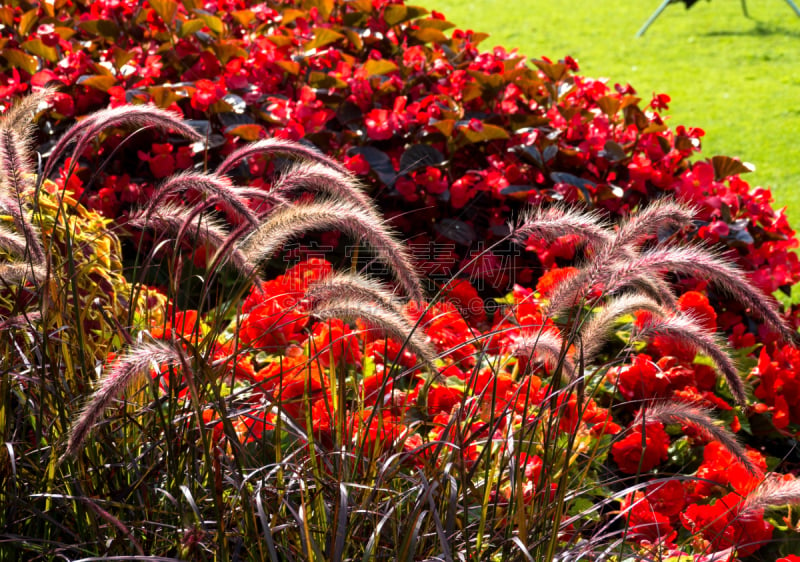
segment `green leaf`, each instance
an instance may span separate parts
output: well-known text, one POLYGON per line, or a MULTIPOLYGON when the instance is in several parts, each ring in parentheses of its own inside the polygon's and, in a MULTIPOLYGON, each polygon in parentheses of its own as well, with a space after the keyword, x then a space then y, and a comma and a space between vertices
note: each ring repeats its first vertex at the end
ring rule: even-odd
POLYGON ((73 29, 68 27, 56 26, 54 29, 61 39, 68 40, 74 36, 77 31, 73 29))
POLYGON ((168 28, 171 28, 177 12, 178 4, 173 0, 149 0, 149 4, 156 12, 162 20, 166 23, 168 28))
POLYGON ((263 126, 256 124, 245 124, 227 128, 225 131, 226 134, 239 137, 246 141, 251 142, 256 141, 263 137, 262 133, 265 131, 263 126))
POLYGON ((316 7, 321 17, 325 20, 329 19, 329 17, 333 9, 334 5, 334 0, 307 0, 306 6, 311 7, 316 7))
POLYGON ((361 51, 363 48, 363 40, 359 34, 355 30, 348 28, 341 30, 356 50, 361 51))
POLYGON ((384 21, 390 26, 394 26, 399 24, 428 14, 430 12, 424 8, 415 6, 410 6, 398 4, 393 4, 388 6, 387 6, 384 12, 384 21))
POLYGON ((165 87, 158 86, 148 88, 148 93, 157 107, 164 109, 168 108, 171 104, 180 99, 180 96, 176 93, 174 89, 165 87))
POLYGON ((281 68, 286 72, 292 75, 298 75, 300 71, 300 65, 298 62, 287 60, 281 60, 274 63, 281 68))
POLYGON ((12 67, 24 70, 29 74, 33 74, 37 72, 39 65, 39 63, 36 58, 25 53, 17 49, 11 49, 7 48, 0 51, 0 55, 4 57, 12 67))
POLYGON ((35 8, 25 12, 20 18, 19 26, 18 29, 20 36, 24 37, 29 35, 34 26, 38 19, 37 15, 39 11, 35 8))
POLYGON ((58 50, 54 47, 48 47, 41 39, 37 38, 26 41, 21 44, 22 48, 32 54, 40 57, 50 62, 54 63, 58 62, 58 50))
POLYGON ((421 28, 432 28, 444 31, 455 27, 455 24, 445 20, 430 18, 418 22, 418 26, 421 28))
POLYGON ((96 75, 94 76, 90 76, 79 80, 78 83, 81 85, 86 86, 105 92, 117 83, 116 77, 110 76, 104 76, 96 75))
POLYGON ((407 15, 407 7, 400 4, 394 4, 387 6, 384 12, 384 20, 389 26, 393 26, 405 20, 407 15))
POLYGON ((458 126, 458 129, 465 138, 471 143, 475 143, 501 139, 508 139, 509 137, 508 133, 504 128, 494 125, 483 123, 479 131, 474 130, 467 125, 458 126))
POLYGON ((127 50, 114 46, 112 50, 112 54, 115 66, 118 70, 126 64, 133 58, 134 54, 127 50))
POLYGON ((416 30, 410 31, 409 35, 421 43, 444 43, 448 41, 448 39, 442 31, 434 28, 422 28, 416 30))
POLYGON ((553 81, 556 82, 560 81, 567 73, 567 67, 562 63, 551 63, 541 60, 534 60, 533 63, 549 78, 553 81))
POLYGON ((455 127, 456 121, 453 119, 444 119, 434 123, 433 126, 437 129, 446 137, 452 136, 453 131, 455 127))
POLYGON ((180 23, 178 33, 179 37, 184 38, 195 33, 200 30, 206 25, 203 19, 197 18, 193 18, 180 23))
POLYGON ((317 49, 335 42, 345 37, 344 35, 329 28, 317 28, 314 32, 314 38, 304 46, 305 50, 317 49))
POLYGON ((212 32, 218 36, 223 34, 224 30, 224 24, 222 20, 218 17, 214 15, 200 11, 196 11, 197 15, 201 18, 212 32))
POLYGON ((734 158, 722 155, 718 155, 711 158, 711 162, 715 171, 715 180, 720 181, 732 176, 755 171, 755 165, 745 162, 743 162, 737 158, 734 158))
POLYGON ((309 75, 308 82, 312 87, 321 89, 342 88, 347 88, 347 83, 340 79, 327 73, 318 71, 313 71, 309 75))
POLYGON ((615 96, 607 95, 599 98, 596 102, 597 104, 606 116, 611 117, 617 114, 620 109, 622 104, 620 99, 615 96))
POLYGON ((231 13, 231 17, 238 23, 243 26, 248 26, 252 22, 255 17, 255 13, 247 8, 243 10, 238 10, 231 13))
POLYGON ((376 60, 370 59, 364 64, 363 68, 368 78, 369 77, 379 75, 387 74, 398 70, 398 65, 389 60, 385 59, 376 60))
POLYGON ((98 20, 92 20, 81 22, 78 27, 90 34, 114 40, 119 34, 119 28, 112 20, 106 20, 100 19, 98 20))
POLYGON ((247 58, 247 52, 239 46, 238 42, 232 41, 219 40, 213 43, 212 46, 217 57, 223 64, 227 64, 228 61, 233 58, 238 57, 247 58))
POLYGON ((10 6, 2 6, 0 9, 0 23, 8 27, 13 27, 14 21, 14 9, 10 6))

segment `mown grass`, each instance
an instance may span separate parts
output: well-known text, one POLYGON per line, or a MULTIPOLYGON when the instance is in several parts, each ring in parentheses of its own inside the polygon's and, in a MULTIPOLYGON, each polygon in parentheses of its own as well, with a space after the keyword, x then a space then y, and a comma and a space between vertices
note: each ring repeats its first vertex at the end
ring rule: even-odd
POLYGON ((796 229, 800 224, 800 153, 796 134, 800 131, 800 66, 796 58, 800 48, 800 20, 782 0, 763 0, 747 2, 750 19, 743 15, 740 1, 699 2, 688 12, 682 4, 670 5, 641 39, 634 38, 637 31, 661 1, 637 2, 613 0, 508 0, 504 2, 462 2, 458 0, 426 0, 422 5, 441 12, 457 26, 491 34, 481 48, 500 45, 534 58, 546 56, 556 60, 570 54, 579 61, 583 75, 609 78, 610 83, 631 83, 645 100, 655 92, 672 96, 668 120, 671 126, 683 125, 704 128, 703 157, 719 154, 737 156, 756 165, 756 172, 745 178, 753 185, 771 187, 778 208, 786 206, 790 222, 796 229))

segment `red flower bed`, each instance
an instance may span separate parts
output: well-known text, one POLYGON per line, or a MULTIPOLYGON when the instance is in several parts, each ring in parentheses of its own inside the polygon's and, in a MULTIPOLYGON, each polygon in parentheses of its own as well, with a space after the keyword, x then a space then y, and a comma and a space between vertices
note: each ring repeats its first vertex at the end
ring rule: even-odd
MULTIPOLYGON (((440 14, 399 2, 345 3, 305 10, 291 3, 272 7, 243 0, 213 3, 192 9, 171 0, 152 4, 133 2, 56 3, 24 11, 20 5, 3 7, 3 22, 15 31, 4 40, 1 103, 7 106, 17 96, 51 82, 61 89, 47 113, 50 134, 57 135, 70 121, 98 108, 123 103, 151 103, 183 113, 209 136, 207 160, 214 162, 243 141, 274 136, 305 140, 341 160, 368 183, 380 206, 411 239, 454 249, 462 257, 483 249, 506 233, 504 223, 522 203, 547 199, 578 201, 618 214, 670 192, 700 207, 697 237, 729 247, 765 292, 787 287, 800 278, 800 265, 791 250, 797 241, 782 212, 773 210, 768 189, 752 190, 739 176, 747 167, 725 156, 692 164, 687 159, 699 150, 702 130, 680 127, 670 131, 658 113, 667 109, 668 95, 642 101, 631 86, 610 85, 578 75, 574 59, 533 61, 499 48, 483 53, 477 47, 485 35, 457 29, 440 14)), ((148 195, 152 182, 191 165, 191 147, 171 139, 155 144, 149 132, 121 145, 119 133, 111 129, 81 155, 80 182, 70 178, 72 190, 88 189, 87 203, 114 217, 124 215, 131 203, 148 195), (115 149, 114 159, 104 170, 99 167, 115 149)), ((470 279, 499 289, 541 275, 531 254, 521 258, 503 244, 485 256, 498 262, 470 279)), ((574 245, 565 240, 563 245, 528 245, 547 267, 574 256, 574 245)), ((277 163, 257 158, 233 172, 239 182, 257 177, 277 163)), ((438 271, 444 278, 456 272, 453 262, 438 271)))
MULTIPOLYGON (((603 385, 596 397, 558 391, 559 357, 524 354, 530 339, 558 333, 557 319, 547 317, 541 305, 585 253, 577 236, 563 236, 553 241, 529 237, 521 251, 508 240, 508 224, 526 204, 559 201, 582 204, 617 219, 662 196, 674 196, 698 207, 694 232, 679 235, 717 246, 748 272, 754 285, 769 295, 800 280, 795 234, 765 188, 752 189, 740 176, 748 169, 735 159, 720 156, 692 163, 704 132, 686 127, 667 128, 660 115, 670 100, 663 93, 643 102, 631 86, 614 86, 579 75, 574 59, 531 61, 498 47, 489 53, 478 50, 483 34, 455 29, 441 14, 392 1, 259 4, 239 0, 204 3, 118 1, 75 3, 68 0, 24 9, 21 3, 0 8, 3 31, 0 105, 52 82, 61 87, 40 123, 39 150, 46 153, 65 126, 99 108, 127 103, 156 105, 180 113, 204 133, 206 141, 195 145, 147 130, 129 138, 113 127, 63 163, 53 179, 88 206, 123 224, 131 208, 153 197, 154 184, 180 170, 216 164, 244 142, 273 137, 305 141, 338 160, 360 177, 388 219, 404 234, 418 266, 442 298, 429 306, 411 302, 403 309, 439 354, 438 376, 426 380, 415 370, 419 358, 395 340, 356 322, 313 322, 302 297, 308 287, 333 269, 325 259, 312 259, 250 289, 227 336, 214 342, 211 354, 247 401, 232 424, 244 444, 260 441, 283 416, 328 450, 336 440, 377 453, 404 451, 420 465, 475 467, 485 455, 511 456, 512 433, 557 418, 549 436, 578 435, 580 453, 600 442, 604 448, 592 470, 631 475, 686 464, 700 481, 683 485, 650 483, 624 499, 633 542, 674 548, 677 535, 694 540, 697 552, 741 546, 736 555, 752 555, 774 533, 762 510, 742 511, 741 499, 758 485, 732 455, 689 426, 630 422, 643 401, 664 397, 715 408, 728 425, 755 445, 760 437, 793 436, 800 427, 800 354, 757 327, 730 296, 695 279, 674 280, 681 293, 676 305, 709 331, 723 331, 737 350, 759 403, 737 410, 705 359, 670 337, 657 336, 622 364, 596 374, 603 385), (347 370, 349 393, 334 394, 336 368, 347 370), (247 349, 240 360, 233 352, 240 345, 247 349)), ((234 182, 269 191, 284 161, 258 155, 229 172, 234 182)), ((195 345, 206 328, 201 314, 187 311, 175 313, 150 331, 155 338, 181 337, 195 345)), ((553 469, 531 454, 522 488, 526 502, 560 493, 553 469)), ((647 325, 645 312, 620 321, 617 338, 626 342, 626 330, 647 325)), ((202 414, 221 442, 223 427, 210 409, 202 414)), ((749 458, 764 470, 769 452, 748 451, 749 458)), ((205 264, 206 248, 192 248, 198 266, 205 264)), ((327 233, 324 246, 336 249, 339 237, 327 233)), ((168 390, 168 376, 157 372, 162 390, 168 390)))

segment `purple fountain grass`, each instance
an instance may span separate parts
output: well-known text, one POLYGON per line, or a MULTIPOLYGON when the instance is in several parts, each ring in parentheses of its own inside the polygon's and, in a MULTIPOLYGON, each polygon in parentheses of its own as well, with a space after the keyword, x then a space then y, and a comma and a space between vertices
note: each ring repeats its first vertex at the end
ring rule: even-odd
POLYGON ((668 282, 657 275, 642 275, 632 275, 624 286, 614 291, 609 291, 606 296, 618 296, 624 289, 632 289, 651 298, 661 304, 666 308, 674 311, 678 309, 678 305, 677 300, 668 282))
MULTIPOLYGON (((608 240, 604 243, 596 246, 591 260, 581 268, 578 274, 560 284, 552 293, 546 310, 556 316, 582 301, 588 291, 593 288, 611 261, 622 262, 635 259, 639 245, 643 240, 652 236, 662 227, 684 228, 690 224, 696 212, 693 207, 667 199, 661 199, 640 210, 623 221, 614 235, 609 234, 608 240)), ((656 300, 674 309, 677 305, 674 296, 668 284, 658 275, 632 272, 627 278, 625 284, 606 294, 612 294, 627 286, 649 295, 656 300)))
POLYGON ((776 476, 763 480, 760 485, 751 491, 741 506, 740 513, 744 514, 751 511, 781 507, 788 505, 794 506, 800 504, 800 479, 794 476, 791 480, 786 480, 776 476))
POLYGON ((393 236, 382 220, 352 204, 333 201, 318 201, 313 203, 299 204, 279 209, 273 213, 251 234, 236 246, 250 263, 259 263, 269 258, 290 239, 315 230, 339 230, 357 240, 365 240, 384 262, 392 268, 397 280, 409 297, 414 300, 422 301, 422 291, 419 277, 414 268, 406 250, 393 236))
POLYGON ((88 116, 74 125, 63 134, 49 156, 40 180, 49 178, 53 171, 55 166, 64 155, 67 149, 71 144, 75 143, 71 158, 76 159, 86 148, 103 130, 114 127, 130 126, 135 127, 152 127, 164 132, 173 131, 191 140, 202 141, 204 137, 183 121, 180 115, 149 105, 127 105, 118 107, 100 110, 88 116))
POLYGON ((634 313, 639 310, 645 310, 662 317, 670 313, 660 304, 647 296, 638 294, 630 294, 621 296, 610 300, 583 325, 580 331, 580 338, 584 360, 587 364, 592 363, 598 353, 607 342, 615 321, 623 316, 634 313))
POLYGON ((630 216, 621 223, 613 240, 614 246, 630 246, 637 249, 642 240, 655 235, 662 228, 683 228, 690 226, 698 211, 694 207, 666 198, 662 198, 651 203, 630 216))
POLYGON ((0 321, 0 331, 7 330, 13 328, 33 328, 32 323, 37 322, 41 320, 41 312, 35 311, 9 317, 0 321))
MULTIPOLYGON (((278 194, 256 187, 238 186, 234 186, 233 191, 236 196, 243 199, 255 200, 272 204, 272 208, 266 211, 267 213, 274 209, 274 207, 289 204, 287 200, 278 194)), ((265 212, 256 210, 256 212, 261 216, 265 212)))
POLYGON ((27 251, 35 263, 42 263, 46 257, 38 230, 25 215, 22 200, 23 194, 29 191, 33 186, 33 170, 30 163, 29 137, 21 137, 13 130, 0 126, 0 192, 2 199, 0 203, 12 217, 16 227, 24 236, 27 247, 27 251))
POLYGON ((763 476, 761 469, 754 464, 747 455, 745 450, 733 433, 723 426, 719 425, 710 415, 710 411, 704 408, 691 405, 686 403, 671 401, 660 401, 645 405, 637 415, 634 424, 640 424, 644 421, 656 421, 666 424, 673 424, 678 423, 689 426, 700 432, 705 439, 717 441, 741 463, 750 474, 757 477, 763 476))
POLYGON ((260 222, 255 214, 248 206, 247 202, 235 188, 227 177, 210 174, 194 172, 182 172, 170 177, 156 189, 152 199, 148 203, 146 210, 153 208, 159 205, 166 197, 192 189, 199 191, 205 195, 217 198, 225 210, 230 210, 236 215, 244 219, 254 226, 260 222))
POLYGON ((182 357, 182 351, 178 342, 167 342, 157 341, 139 343, 130 349, 121 357, 116 360, 113 365, 98 381, 97 388, 73 424, 63 458, 73 456, 81 447, 91 432, 99 418, 114 398, 118 397, 122 392, 131 387, 138 378, 142 377, 152 369, 158 369, 162 366, 178 366, 186 363, 182 357))
POLYGON ((26 239, 22 236, 15 232, 0 224, 0 249, 13 256, 23 259, 27 251, 28 245, 26 239))
POLYGON ((743 304, 759 317, 764 323, 788 341, 793 343, 797 341, 797 334, 780 314, 776 301, 753 288, 742 271, 728 262, 712 251, 702 246, 660 246, 640 254, 632 259, 624 259, 609 265, 598 281, 608 291, 612 292, 625 283, 631 275, 655 275, 665 271, 693 276, 710 282, 717 288, 743 304))
POLYGON ((15 285, 24 281, 34 281, 46 278, 46 269, 38 264, 22 263, 9 263, 7 264, 0 264, 0 282, 11 285, 15 285))
POLYGON ((574 364, 571 359, 566 356, 565 351, 564 340, 558 335, 551 330, 545 330, 543 329, 535 334, 529 334, 516 341, 510 350, 510 354, 516 357, 538 358, 544 361, 551 369, 556 367, 561 363, 565 372, 571 380, 575 374, 575 369, 574 364))
POLYGON ((32 125, 32 119, 42 106, 47 104, 51 101, 58 89, 46 87, 37 91, 18 99, 0 118, 0 127, 7 128, 15 131, 22 136, 27 136, 29 130, 32 125))
POLYGON ((360 319, 378 329, 382 330, 392 337, 404 343, 408 349, 416 354, 424 366, 433 373, 438 375, 438 370, 435 365, 436 354, 434 349, 420 332, 419 328, 413 325, 403 316, 367 301, 350 298, 340 298, 326 301, 318 301, 310 311, 312 315, 321 320, 341 319, 351 321, 360 319))
POLYGON ((350 202, 368 212, 377 214, 374 203, 364 192, 356 178, 351 173, 344 173, 327 165, 316 162, 302 162, 291 167, 279 176, 273 184, 271 191, 281 194, 295 193, 301 191, 310 191, 328 195, 332 198, 345 202, 350 202))
POLYGON ((551 241, 559 237, 572 234, 580 236, 591 249, 601 247, 610 241, 612 234, 602 216, 597 211, 588 211, 571 208, 564 205, 559 205, 547 208, 539 207, 525 211, 517 222, 509 224, 513 240, 520 244, 524 244, 530 236, 537 236, 547 241, 551 241))
POLYGON ((304 297, 312 308, 318 303, 322 303, 336 299, 354 299, 373 303, 383 307, 388 311, 403 315, 403 309, 393 293, 387 290, 379 281, 357 274, 346 272, 339 272, 327 276, 321 280, 310 285, 305 293, 304 297))
MULTIPOLYGON (((594 287, 601 286, 598 282, 598 278, 604 274, 604 263, 607 268, 609 261, 598 257, 582 268, 573 276, 565 279, 553 288, 549 296, 549 302, 545 303, 542 308, 545 313, 552 316, 559 316, 569 309, 583 302, 594 287)), ((656 273, 650 272, 646 274, 632 270, 624 282, 604 291, 604 296, 612 296, 620 293, 626 289, 634 289, 673 310, 677 308, 677 302, 668 283, 656 273)), ((635 259, 635 255, 628 252, 622 251, 630 260, 635 259)))
MULTIPOLYGON (((204 210, 202 206, 188 208, 166 203, 149 210, 149 212, 139 211, 131 215, 127 224, 131 226, 144 229, 149 228, 174 233, 178 242, 188 233, 198 241, 215 249, 224 247, 229 237, 229 233, 220 222, 201 214, 204 210)), ((231 247, 225 254, 225 259, 231 261, 235 268, 248 277, 254 273, 254 266, 242 252, 238 251, 235 247, 231 247)))
POLYGON ((670 314, 658 317, 653 315, 641 328, 634 331, 630 339, 630 345, 637 341, 644 341, 656 335, 663 335, 689 345, 710 357, 724 377, 733 396, 738 404, 745 405, 747 398, 747 391, 731 356, 727 353, 718 339, 701 328, 698 320, 686 315, 670 314))
POLYGON ((247 158, 259 155, 281 155, 290 156, 298 159, 316 162, 330 167, 344 174, 350 173, 342 164, 319 151, 297 142, 278 138, 269 138, 260 140, 246 145, 230 154, 217 168, 217 173, 226 174, 247 158))

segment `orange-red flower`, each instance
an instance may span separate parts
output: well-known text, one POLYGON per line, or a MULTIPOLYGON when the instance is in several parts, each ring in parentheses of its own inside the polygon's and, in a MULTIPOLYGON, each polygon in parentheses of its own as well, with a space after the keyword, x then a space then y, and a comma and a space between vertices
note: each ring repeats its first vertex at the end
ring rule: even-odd
POLYGON ((358 334, 352 331, 349 326, 339 319, 334 319, 329 321, 315 323, 311 337, 306 341, 310 356, 327 368, 334 364, 344 363, 357 365, 361 363, 362 357, 358 334))
POLYGON ((639 472, 648 472, 667 459, 667 453, 670 441, 669 437, 664 430, 663 424, 656 422, 648 422, 645 427, 644 440, 642 433, 642 424, 638 423, 633 425, 626 436, 613 444, 611 449, 612 457, 619 467, 621 471, 627 474, 635 474, 639 472))
POLYGON ((680 517, 684 527, 691 532, 701 534, 704 539, 710 541, 714 550, 724 550, 728 548, 735 548, 737 556, 746 557, 753 553, 772 538, 773 526, 763 519, 763 509, 753 510, 746 512, 740 512, 741 495, 736 492, 732 492, 708 505, 691 504, 680 517))

